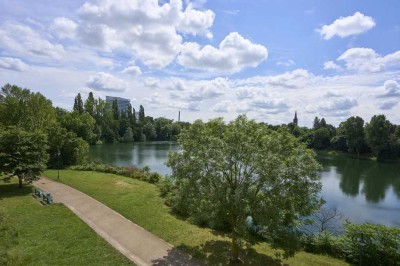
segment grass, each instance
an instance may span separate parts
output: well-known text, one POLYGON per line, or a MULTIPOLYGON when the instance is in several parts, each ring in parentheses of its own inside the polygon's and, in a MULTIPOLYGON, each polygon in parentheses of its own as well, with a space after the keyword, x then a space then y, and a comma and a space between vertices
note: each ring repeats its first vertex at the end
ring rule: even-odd
MULTIPOLYGON (((228 260, 230 240, 225 234, 205 228, 198 227, 177 216, 172 214, 169 208, 163 204, 163 199, 159 195, 157 186, 138 180, 112 174, 84 171, 62 170, 60 174, 60 181, 77 189, 93 197, 149 231, 177 247, 201 259, 208 265, 226 265, 228 260)), ((280 261, 274 257, 276 250, 271 249, 268 244, 262 243, 246 249, 241 252, 241 259, 248 265, 279 265, 283 264, 292 265, 348 265, 344 262, 334 258, 302 252, 298 253, 295 257, 288 260, 280 261)), ((57 179, 57 170, 47 170, 44 175, 53 179, 57 179)))
POLYGON ((18 189, 17 179, 12 179, 10 183, 4 183, 0 181, 0 265, 132 265, 128 260, 94 232, 91 228, 84 223, 62 204, 54 204, 42 206, 37 199, 32 196, 33 187, 29 185, 24 185, 23 189, 18 189))

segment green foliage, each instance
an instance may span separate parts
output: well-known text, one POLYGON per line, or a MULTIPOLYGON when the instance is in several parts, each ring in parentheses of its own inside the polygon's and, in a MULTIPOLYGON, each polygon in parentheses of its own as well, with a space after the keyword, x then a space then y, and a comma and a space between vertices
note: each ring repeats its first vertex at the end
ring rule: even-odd
POLYGON ((383 155, 380 153, 384 150, 387 144, 389 136, 389 131, 391 125, 384 115, 376 115, 371 118, 370 123, 366 124, 365 128, 366 134, 366 140, 369 146, 375 155, 379 158, 383 155))
POLYGON ((51 124, 56 121, 56 117, 55 110, 53 109, 51 101, 47 99, 39 93, 32 93, 27 89, 23 89, 15 85, 7 84, 1 88, 0 97, 0 125, 5 127, 10 126, 16 126, 24 129, 27 131, 44 130, 51 124))
POLYGON ((349 149, 349 152, 352 153, 359 155, 365 145, 365 143, 364 122, 362 118, 357 116, 358 117, 351 117, 344 122, 341 126, 343 127, 344 133, 346 137, 346 143, 349 149))
POLYGON ((95 124, 96 122, 94 118, 88 113, 79 114, 78 112, 73 112, 65 114, 61 117, 60 121, 61 125, 69 131, 73 132, 79 137, 80 137, 89 143, 94 144, 97 136, 94 133, 95 124))
POLYGON ((268 239, 273 240, 290 232, 300 222, 299 217, 311 214, 319 205, 318 193, 321 185, 317 181, 318 177, 316 171, 320 167, 314 158, 314 153, 308 149, 285 130, 272 131, 252 120, 248 120, 245 116, 240 116, 235 120, 226 125, 221 119, 210 120, 207 124, 200 121, 194 122, 188 131, 182 131, 178 141, 182 148, 182 152, 170 154, 167 165, 171 167, 173 172, 172 179, 175 187, 173 191, 177 193, 171 200, 171 204, 174 209, 191 217, 195 221, 213 227, 227 224, 232 230, 232 257, 237 260, 237 249, 238 237, 243 236, 246 228, 246 218, 250 215, 260 227, 260 233, 268 239))
POLYGON ((126 130, 124 136, 123 134, 122 142, 126 142, 126 143, 134 141, 133 140, 133 132, 131 127, 128 127, 126 130))
POLYGON ((87 171, 92 171, 115 174, 140 180, 150 183, 154 184, 160 182, 162 179, 161 175, 155 172, 150 172, 150 169, 145 167, 142 169, 132 166, 115 166, 110 164, 104 165, 106 164, 91 163, 87 164, 84 164, 71 166, 70 169, 74 170, 87 171))
POLYGON ((322 253, 345 259, 351 263, 359 263, 361 257, 362 265, 381 266, 399 265, 400 259, 400 228, 387 227, 382 225, 368 224, 355 224, 347 223, 345 226, 345 231, 343 235, 338 236, 334 236, 326 230, 318 234, 303 236, 302 240, 305 251, 316 253, 322 253), (360 241, 363 237, 365 244, 361 245, 360 241))
POLYGON ((83 114, 84 110, 84 108, 82 98, 80 93, 77 93, 79 94, 75 97, 74 102, 73 111, 79 113, 79 114, 83 114))
POLYGON ((89 92, 89 94, 87 100, 85 102, 84 106, 85 112, 86 112, 91 116, 93 117, 95 114, 95 109, 96 103, 92 92, 89 92))
POLYGON ((47 149, 47 136, 39 131, 28 132, 16 127, 10 127, 0 131, 0 172, 4 172, 10 176, 16 176, 19 180, 19 186, 22 187, 22 181, 30 182, 37 179, 42 171, 45 169, 48 158, 47 149))

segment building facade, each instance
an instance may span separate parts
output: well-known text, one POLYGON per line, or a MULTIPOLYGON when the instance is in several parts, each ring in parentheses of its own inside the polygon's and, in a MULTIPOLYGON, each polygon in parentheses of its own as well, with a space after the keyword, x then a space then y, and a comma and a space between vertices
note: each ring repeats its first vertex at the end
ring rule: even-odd
POLYGON ((127 111, 128 109, 128 105, 130 104, 130 100, 128 99, 123 98, 119 97, 110 96, 106 96, 106 102, 110 104, 111 105, 116 99, 117 103, 119 112, 120 111, 127 111))

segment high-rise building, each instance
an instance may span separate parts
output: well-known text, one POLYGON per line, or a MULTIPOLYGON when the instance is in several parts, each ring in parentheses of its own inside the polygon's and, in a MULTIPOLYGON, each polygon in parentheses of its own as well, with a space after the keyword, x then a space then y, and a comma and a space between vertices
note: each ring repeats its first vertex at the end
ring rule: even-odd
POLYGON ((106 96, 106 102, 112 105, 113 101, 117 100, 118 110, 121 111, 127 111, 128 107, 129 103, 130 105, 130 100, 128 99, 123 98, 119 97, 110 96, 106 96))

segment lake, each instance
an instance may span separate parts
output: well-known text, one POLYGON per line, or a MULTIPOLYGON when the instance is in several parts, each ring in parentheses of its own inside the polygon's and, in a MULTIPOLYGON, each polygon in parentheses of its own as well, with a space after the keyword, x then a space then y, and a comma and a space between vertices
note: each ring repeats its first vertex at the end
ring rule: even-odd
MULTIPOLYGON (((321 178, 322 188, 321 196, 326 200, 327 207, 336 207, 350 222, 360 223, 364 222, 384 224, 384 225, 400 227, 400 165, 364 160, 349 158, 344 156, 340 156, 324 154, 318 154, 317 160, 323 165, 323 169, 320 174, 321 178)), ((89 155, 90 159, 99 159, 103 163, 108 163, 122 166, 125 165, 135 165, 140 167, 149 166, 151 170, 163 174, 169 174, 171 171, 164 163, 169 152, 178 150, 178 145, 174 142, 146 142, 142 143, 132 143, 126 144, 122 143, 91 146, 89 155)))

